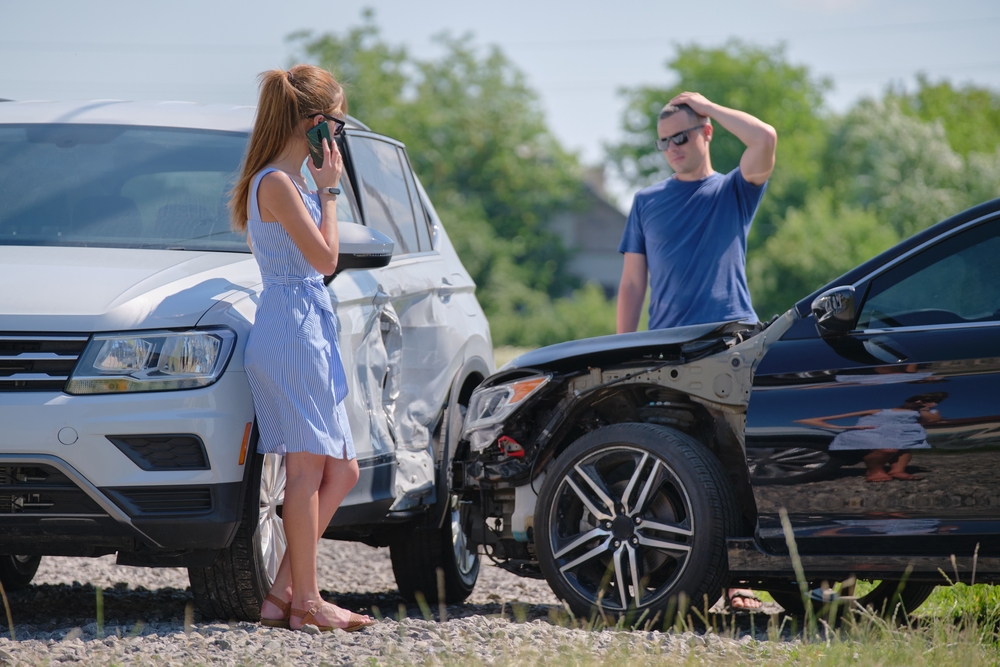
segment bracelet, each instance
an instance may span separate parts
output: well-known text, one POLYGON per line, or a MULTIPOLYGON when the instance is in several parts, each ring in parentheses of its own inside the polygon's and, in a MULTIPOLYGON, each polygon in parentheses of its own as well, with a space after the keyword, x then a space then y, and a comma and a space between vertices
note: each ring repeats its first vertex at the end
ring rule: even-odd
POLYGON ((333 196, 336 199, 337 196, 341 194, 341 190, 336 187, 325 187, 319 189, 319 194, 325 194, 333 196))

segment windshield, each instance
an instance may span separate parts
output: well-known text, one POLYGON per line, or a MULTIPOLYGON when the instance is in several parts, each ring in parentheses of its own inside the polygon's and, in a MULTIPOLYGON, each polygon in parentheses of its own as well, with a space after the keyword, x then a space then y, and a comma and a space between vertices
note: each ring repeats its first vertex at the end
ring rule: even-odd
POLYGON ((248 137, 245 133, 125 126, 69 124, 0 125, 0 245, 48 245, 155 248, 249 252, 243 235, 229 230, 228 194, 237 176, 248 137))

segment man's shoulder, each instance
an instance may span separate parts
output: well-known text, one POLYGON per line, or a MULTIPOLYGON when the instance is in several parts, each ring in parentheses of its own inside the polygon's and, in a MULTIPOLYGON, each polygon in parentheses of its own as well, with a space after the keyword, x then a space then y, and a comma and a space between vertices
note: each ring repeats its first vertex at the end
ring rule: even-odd
POLYGON ((653 197, 665 191, 675 179, 672 177, 668 177, 668 178, 648 186, 638 191, 635 196, 637 198, 646 198, 653 197))

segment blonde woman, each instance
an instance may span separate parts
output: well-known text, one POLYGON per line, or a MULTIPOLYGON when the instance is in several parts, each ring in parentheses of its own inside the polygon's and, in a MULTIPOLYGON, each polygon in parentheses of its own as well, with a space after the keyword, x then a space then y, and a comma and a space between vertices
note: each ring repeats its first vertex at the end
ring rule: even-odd
POLYGON ((260 268, 264 285, 245 353, 245 365, 252 392, 260 436, 257 452, 284 455, 287 480, 282 514, 288 547, 260 612, 262 625, 297 629, 310 624, 324 631, 361 629, 375 621, 322 600, 318 588, 316 564, 318 541, 341 502, 358 480, 359 472, 343 400, 347 392, 346 377, 340 355, 332 304, 321 277, 335 272, 339 249, 336 213, 337 186, 344 166, 336 143, 322 140, 323 161, 320 167, 307 163, 319 191, 310 193, 300 169, 310 152, 306 132, 322 123, 328 123, 331 137, 342 132, 347 105, 343 90, 328 71, 309 65, 296 65, 286 72, 279 69, 263 72, 257 114, 239 181, 234 189, 231 203, 233 228, 247 233, 247 241, 260 268))

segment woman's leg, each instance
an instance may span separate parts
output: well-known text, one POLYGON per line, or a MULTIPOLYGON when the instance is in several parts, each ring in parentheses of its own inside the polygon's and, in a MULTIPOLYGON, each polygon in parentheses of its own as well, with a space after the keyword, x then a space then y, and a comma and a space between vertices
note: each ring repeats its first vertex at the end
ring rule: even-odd
MULTIPOLYGON (((306 610, 318 606, 315 616, 318 624, 344 628, 350 622, 351 612, 329 603, 325 603, 320 596, 316 574, 316 545, 345 496, 358 480, 359 472, 356 460, 348 460, 325 457, 320 485, 317 491, 317 511, 311 555, 311 575, 308 580, 296 576, 295 564, 296 556, 292 553, 292 608, 306 610)), ((300 619, 292 619, 292 626, 297 627, 301 625, 300 619)), ((291 541, 288 549, 292 548, 291 541)))
MULTIPOLYGON (((315 541, 318 542, 336 511, 350 490, 356 484, 359 474, 359 470, 356 460, 345 461, 331 457, 323 457, 324 461, 323 476, 318 490, 319 496, 315 541)), ((286 602, 292 599, 292 585, 291 562, 287 548, 270 591, 271 594, 286 602)), ((261 611, 262 618, 277 619, 284 617, 281 610, 271 602, 264 601, 261 611)), ((286 498, 285 507, 287 511, 288 503, 286 498)))

